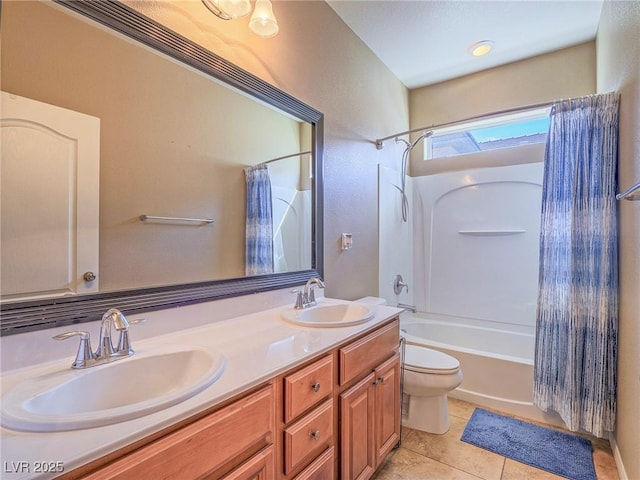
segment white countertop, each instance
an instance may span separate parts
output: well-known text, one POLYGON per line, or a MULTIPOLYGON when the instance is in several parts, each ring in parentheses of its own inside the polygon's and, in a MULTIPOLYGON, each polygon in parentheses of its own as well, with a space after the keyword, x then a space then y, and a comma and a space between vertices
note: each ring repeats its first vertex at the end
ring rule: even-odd
MULTIPOLYGON (((0 428, 1 467, 0 476, 7 479, 32 478, 52 478, 61 473, 34 472, 35 468, 44 462, 58 463, 67 472, 207 409, 251 387, 259 384, 388 320, 400 312, 396 307, 376 306, 375 316, 368 322, 355 326, 336 328, 308 328, 287 323, 280 318, 280 311, 292 305, 286 304, 279 307, 139 341, 132 339, 133 349, 142 352, 169 345, 186 345, 212 348, 224 355, 227 361, 225 372, 214 384, 192 397, 176 405, 157 412, 131 420, 101 427, 70 431, 43 433, 23 432, 0 428)), ((70 357, 2 373, 2 393, 6 392, 26 378, 54 371, 69 369, 75 353, 75 341, 70 357)), ((155 317, 169 316, 196 317, 208 314, 214 302, 205 303, 147 313, 143 316, 151 323, 155 317)), ((322 299, 330 304, 336 300, 322 299)))

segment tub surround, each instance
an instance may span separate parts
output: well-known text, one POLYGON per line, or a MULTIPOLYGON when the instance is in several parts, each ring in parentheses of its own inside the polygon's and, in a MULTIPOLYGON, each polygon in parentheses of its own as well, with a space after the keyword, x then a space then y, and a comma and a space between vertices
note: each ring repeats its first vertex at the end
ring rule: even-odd
MULTIPOLYGON (((175 330, 177 325, 193 325, 214 320, 218 301, 130 316, 147 318, 147 324, 132 328, 132 347, 140 353, 171 345, 192 345, 215 349, 227 358, 226 372, 212 386, 175 406, 133 420, 90 429, 49 433, 20 432, 2 428, 2 450, 3 478, 51 478, 59 474, 34 475, 33 471, 16 472, 14 467, 19 462, 32 467, 38 461, 62 462, 65 473, 72 470, 187 419, 265 382, 270 379, 379 326, 396 316, 400 310, 379 305, 372 320, 359 325, 339 328, 308 328, 290 324, 280 319, 280 311, 291 306, 288 300, 277 307, 184 330, 175 330), (163 333, 141 341, 143 330, 163 333), (174 325, 174 331, 166 332, 169 323, 174 325)), ((75 354, 76 343, 65 342, 66 357, 34 365, 26 361, 21 365, 11 362, 12 370, 3 372, 1 389, 5 392, 26 378, 69 368, 75 354)), ((56 335, 58 329, 24 334, 23 343, 31 336, 56 335)), ((331 299, 321 299, 326 303, 337 302, 331 299)), ((3 342, 17 336, 3 338, 3 342)))

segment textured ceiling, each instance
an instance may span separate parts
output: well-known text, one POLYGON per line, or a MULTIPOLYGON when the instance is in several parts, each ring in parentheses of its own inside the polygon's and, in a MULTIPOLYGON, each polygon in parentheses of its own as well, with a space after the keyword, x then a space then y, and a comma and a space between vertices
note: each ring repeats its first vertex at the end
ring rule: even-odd
POLYGON ((495 1, 477 0, 473 1, 387 0, 333 0, 327 2, 347 24, 409 89, 435 83, 595 39, 603 1, 554 1, 546 0, 495 1), (475 58, 466 51, 469 45, 480 40, 492 40, 495 44, 494 51, 483 57, 475 58))

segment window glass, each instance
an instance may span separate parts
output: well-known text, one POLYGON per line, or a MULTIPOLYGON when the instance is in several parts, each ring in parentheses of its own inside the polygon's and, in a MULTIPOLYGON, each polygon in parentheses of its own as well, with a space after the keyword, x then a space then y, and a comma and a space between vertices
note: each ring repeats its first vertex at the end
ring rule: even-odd
POLYGON ((433 135, 425 140, 425 159, 439 158, 491 150, 545 142, 549 125, 548 108, 522 113, 512 114, 458 125, 434 130, 433 135))

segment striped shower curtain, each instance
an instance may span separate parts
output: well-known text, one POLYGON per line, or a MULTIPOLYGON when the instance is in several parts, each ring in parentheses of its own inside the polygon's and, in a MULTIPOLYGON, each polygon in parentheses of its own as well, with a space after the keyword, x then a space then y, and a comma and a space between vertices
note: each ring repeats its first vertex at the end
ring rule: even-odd
POLYGON ((246 224, 245 247, 245 272, 248 276, 273 273, 274 269, 273 254, 273 233, 272 200, 271 185, 267 165, 245 168, 246 186, 246 224))
POLYGON ((583 429, 601 438, 615 427, 618 312, 618 241, 616 203, 618 112, 618 94, 610 93, 557 102, 553 105, 545 155, 541 227, 539 285, 535 355, 534 404, 543 410, 557 411, 570 430, 583 429))

